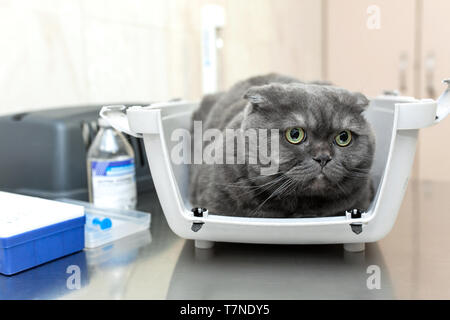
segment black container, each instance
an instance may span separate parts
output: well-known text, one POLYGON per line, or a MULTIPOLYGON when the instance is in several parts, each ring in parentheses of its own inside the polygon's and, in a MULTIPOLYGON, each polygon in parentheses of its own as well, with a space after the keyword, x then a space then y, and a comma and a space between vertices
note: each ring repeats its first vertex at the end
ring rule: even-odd
MULTIPOLYGON (((53 199, 64 197, 88 201, 88 187, 86 167, 86 157, 88 149, 98 130, 98 119, 101 106, 96 105, 52 109, 4 116, 0 118, 0 190, 53 199)), ((145 153, 143 140, 125 134, 134 150, 138 193, 149 191, 154 189, 145 153)), ((141 103, 127 105, 147 105, 141 103)))

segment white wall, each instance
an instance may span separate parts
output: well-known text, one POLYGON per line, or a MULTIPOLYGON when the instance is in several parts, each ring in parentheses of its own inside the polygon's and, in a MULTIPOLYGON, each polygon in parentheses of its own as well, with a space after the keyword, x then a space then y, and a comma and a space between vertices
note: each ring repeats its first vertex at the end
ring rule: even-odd
POLYGON ((9 113, 52 106, 110 102, 159 100, 177 97, 196 98, 200 95, 199 18, 197 8, 201 1, 175 0, 125 1, 111 0, 0 0, 0 114, 9 113))
POLYGON ((303 80, 320 80, 322 73, 322 22, 321 17, 322 1, 314 0, 284 0, 280 1, 266 0, 230 0, 225 2, 227 22, 224 32, 225 45, 223 51, 223 57, 225 66, 223 75, 225 85, 228 86, 241 79, 253 75, 275 71, 297 77, 303 80))

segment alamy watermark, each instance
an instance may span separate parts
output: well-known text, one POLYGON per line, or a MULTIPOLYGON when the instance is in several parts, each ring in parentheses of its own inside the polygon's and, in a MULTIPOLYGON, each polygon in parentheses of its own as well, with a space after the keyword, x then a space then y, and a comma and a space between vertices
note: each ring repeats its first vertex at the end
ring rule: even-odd
POLYGON ((368 15, 367 22, 366 20, 366 25, 369 30, 379 30, 381 27, 381 10, 379 6, 375 5, 371 5, 367 8, 366 12, 368 15))
POLYGON ((366 272, 369 276, 366 281, 367 288, 370 290, 379 289, 377 290, 381 289, 381 270, 379 266, 377 265, 370 265, 369 267, 368 265, 366 272))
POLYGON ((279 168, 279 129, 230 129, 228 128, 223 131, 216 129, 209 129, 203 130, 203 123, 200 121, 194 121, 193 126, 193 132, 186 129, 179 128, 174 130, 171 135, 171 141, 176 143, 171 150, 170 156, 173 164, 242 164, 259 165, 261 175, 271 175, 277 173, 279 168))
POLYGON ((66 273, 71 275, 66 279, 66 285, 67 289, 72 290, 77 290, 81 288, 81 270, 79 266, 75 265, 71 265, 67 267, 66 272, 66 273))

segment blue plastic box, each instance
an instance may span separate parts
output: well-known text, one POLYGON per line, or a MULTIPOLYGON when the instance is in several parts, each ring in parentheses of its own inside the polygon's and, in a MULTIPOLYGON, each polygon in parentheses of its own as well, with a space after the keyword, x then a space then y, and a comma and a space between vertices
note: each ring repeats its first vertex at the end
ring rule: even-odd
POLYGON ((85 217, 83 207, 42 199, 0 192, 0 274, 11 275, 50 261, 84 249, 84 231, 85 217))

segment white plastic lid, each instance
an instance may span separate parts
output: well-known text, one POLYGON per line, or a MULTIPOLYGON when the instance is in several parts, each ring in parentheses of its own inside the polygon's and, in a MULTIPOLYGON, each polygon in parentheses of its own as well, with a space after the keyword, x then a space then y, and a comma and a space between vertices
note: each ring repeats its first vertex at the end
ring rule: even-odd
POLYGON ((4 192, 0 192, 0 238, 6 238, 34 230, 49 226, 54 224, 84 216, 84 209, 82 206, 28 196, 4 192))

